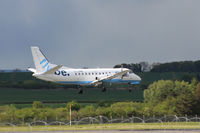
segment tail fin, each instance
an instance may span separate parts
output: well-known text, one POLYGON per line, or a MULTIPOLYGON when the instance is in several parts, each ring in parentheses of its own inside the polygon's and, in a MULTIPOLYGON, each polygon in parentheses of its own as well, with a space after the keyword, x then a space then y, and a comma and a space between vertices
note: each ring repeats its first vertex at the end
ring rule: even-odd
POLYGON ((43 73, 49 70, 50 70, 51 65, 47 59, 43 54, 38 47, 31 47, 32 54, 34 63, 36 68, 36 72, 39 73, 43 73))

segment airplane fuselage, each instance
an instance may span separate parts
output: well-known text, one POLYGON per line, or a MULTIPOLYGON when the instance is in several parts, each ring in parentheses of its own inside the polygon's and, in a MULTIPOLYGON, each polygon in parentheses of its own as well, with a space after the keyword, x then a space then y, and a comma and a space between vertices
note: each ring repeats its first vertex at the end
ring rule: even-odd
MULTIPOLYGON (((91 84, 94 80, 98 80, 104 77, 110 76, 125 70, 129 70, 126 68, 106 68, 88 69, 74 69, 62 67, 53 74, 48 74, 44 75, 38 74, 33 74, 33 76, 43 80, 50 81, 58 83, 68 84, 83 85, 87 85, 91 84)), ((135 84, 139 84, 141 79, 140 78, 140 77, 133 73, 129 73, 129 72, 121 76, 106 80, 102 80, 102 83, 122 83, 135 84)))
POLYGON ((124 68, 106 68, 86 69, 77 69, 65 67, 62 65, 57 65, 50 63, 40 50, 38 47, 31 47, 31 49, 35 66, 35 68, 28 68, 29 71, 33 72, 33 76, 39 79, 43 80, 48 81, 65 84, 78 85, 79 92, 80 94, 83 92, 80 88, 80 86, 87 85, 94 85, 96 86, 101 85, 103 89, 103 93, 106 89, 103 85, 105 83, 120 83, 135 84, 139 84, 141 80, 141 78, 137 75, 133 73, 130 69, 124 68))

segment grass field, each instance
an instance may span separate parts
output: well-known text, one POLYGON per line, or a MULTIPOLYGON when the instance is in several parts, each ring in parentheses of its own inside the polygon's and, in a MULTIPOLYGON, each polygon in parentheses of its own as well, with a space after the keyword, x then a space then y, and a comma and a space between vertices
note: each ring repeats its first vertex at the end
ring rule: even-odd
POLYGON ((108 90, 105 92, 101 92, 101 89, 94 89, 96 90, 89 89, 85 89, 83 94, 79 94, 78 95, 77 90, 73 89, 74 90, 59 89, 61 90, 53 89, 48 90, 46 89, 39 90, 23 89, 14 89, 7 88, 3 89, 0 89, 0 104, 11 103, 31 103, 34 101, 41 101, 49 103, 63 103, 68 102, 73 100, 77 100, 79 102, 85 103, 89 103, 96 102, 104 100, 105 101, 142 101, 143 99, 143 91, 141 90, 135 90, 130 93, 128 90, 108 90))
POLYGON ((8 132, 15 131, 56 131, 63 130, 61 131, 68 130, 137 130, 156 129, 200 129, 200 125, 199 122, 179 122, 175 123, 175 122, 173 123, 128 123, 110 124, 102 124, 84 125, 76 125, 68 126, 70 125, 62 126, 35 126, 31 127, 27 126, 12 126, 14 127, 6 126, 2 126, 0 127, 0 131, 8 132))

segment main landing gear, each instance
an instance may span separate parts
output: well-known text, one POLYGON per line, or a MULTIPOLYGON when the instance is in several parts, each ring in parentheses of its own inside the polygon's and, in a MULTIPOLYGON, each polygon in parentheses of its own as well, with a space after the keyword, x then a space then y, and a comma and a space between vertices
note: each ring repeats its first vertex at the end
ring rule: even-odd
MULTIPOLYGON (((78 94, 83 94, 83 90, 81 86, 79 84, 77 87, 78 90, 78 94)), ((103 85, 99 85, 101 86, 99 87, 103 89, 101 90, 102 92, 106 92, 107 88, 103 85)))
POLYGON ((81 86, 77 86, 78 90, 78 94, 82 94, 83 92, 83 88, 82 90, 81 86))
POLYGON ((133 92, 132 91, 140 89, 138 85, 131 85, 130 83, 128 90, 129 92, 133 92))
POLYGON ((103 86, 102 88, 102 92, 106 92, 107 89, 103 86))
POLYGON ((78 94, 82 94, 83 92, 84 91, 80 88, 78 91, 78 94))
POLYGON ((102 90, 102 92, 106 92, 107 89, 106 88, 103 83, 98 87, 102 88, 101 92, 102 90))

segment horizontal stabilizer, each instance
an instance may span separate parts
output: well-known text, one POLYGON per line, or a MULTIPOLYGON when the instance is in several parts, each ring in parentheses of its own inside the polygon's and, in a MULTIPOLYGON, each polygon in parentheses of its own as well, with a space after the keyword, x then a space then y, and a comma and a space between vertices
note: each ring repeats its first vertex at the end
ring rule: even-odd
POLYGON ((27 70, 32 72, 35 73, 36 73, 36 69, 32 68, 28 68, 27 70))
POLYGON ((43 73, 43 75, 48 74, 53 74, 64 65, 58 65, 53 68, 43 73))

